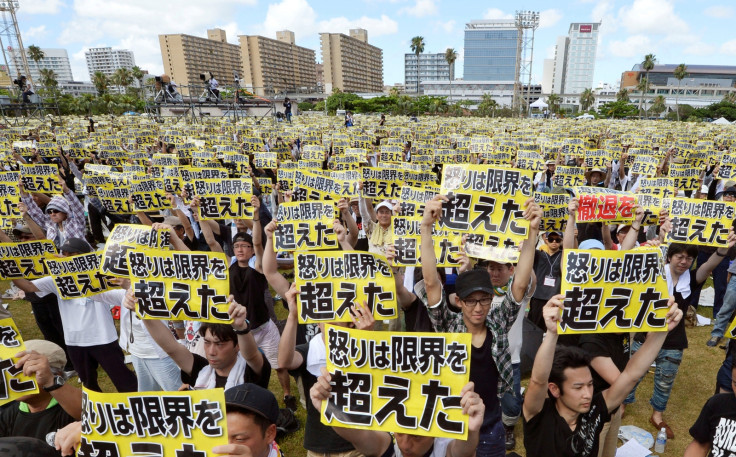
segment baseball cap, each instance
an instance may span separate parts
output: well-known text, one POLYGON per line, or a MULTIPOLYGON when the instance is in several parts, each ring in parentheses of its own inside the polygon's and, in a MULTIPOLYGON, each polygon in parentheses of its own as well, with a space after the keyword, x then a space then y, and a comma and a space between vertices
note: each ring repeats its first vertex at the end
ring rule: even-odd
POLYGON ((393 206, 387 199, 376 206, 375 209, 375 210, 377 213, 380 208, 386 208, 390 211, 393 212, 393 206))
POLYGON ((552 235, 557 235, 561 237, 563 237, 563 233, 560 231, 548 231, 546 234, 548 237, 552 235))
POLYGON ((588 239, 579 244, 579 249, 586 250, 598 249, 599 250, 605 250, 605 248, 602 242, 598 240, 594 239, 588 239))
POLYGON ((55 343, 45 340, 29 340, 24 342, 27 351, 34 351, 47 357, 51 371, 62 372, 67 362, 66 356, 62 348, 55 343))
POLYGON ((723 195, 729 194, 732 195, 736 195, 736 188, 735 186, 731 186, 726 188, 725 188, 722 194, 723 195))
POLYGON ((477 291, 481 291, 491 294, 493 293, 493 287, 488 272, 484 270, 473 269, 462 273, 457 277, 455 285, 457 296, 462 299, 477 291))
POLYGON ((630 228, 630 225, 624 224, 619 224, 617 228, 616 233, 618 233, 623 230, 627 228, 630 228))
POLYGON ((13 233, 16 237, 20 237, 21 235, 25 235, 32 234, 31 228, 26 225, 22 224, 17 224, 13 229, 13 233))
POLYGON ((224 392, 226 406, 230 406, 247 410, 263 417, 273 424, 276 424, 279 416, 279 406, 274 394, 270 391, 252 383, 245 383, 228 389, 224 392))
POLYGON ((91 246, 84 240, 77 238, 69 238, 59 249, 60 252, 67 252, 73 254, 80 254, 93 252, 91 246))

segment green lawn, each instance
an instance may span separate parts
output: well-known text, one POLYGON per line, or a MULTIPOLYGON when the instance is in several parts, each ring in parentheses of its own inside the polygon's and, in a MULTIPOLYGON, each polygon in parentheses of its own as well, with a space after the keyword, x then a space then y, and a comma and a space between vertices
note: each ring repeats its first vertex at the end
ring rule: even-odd
MULTIPOLYGON (((686 351, 665 416, 665 419, 674 431, 676 438, 669 441, 665 456, 681 456, 690 440, 688 429, 695 421, 704 403, 712 394, 714 390, 716 373, 724 357, 724 351, 718 348, 709 348, 704 345, 710 335, 710 326, 688 329, 690 348, 686 351)), ((652 411, 648 401, 651 395, 653 374, 649 373, 641 384, 637 392, 637 402, 629 407, 623 420, 623 425, 635 425, 657 434, 648 421, 652 411)), ((21 300, 10 302, 9 309, 24 339, 43 338, 37 327, 28 302, 21 300)), ((302 447, 303 428, 279 443, 286 455, 292 457, 306 454, 302 447)), ((283 394, 274 370, 271 379, 270 387, 281 403, 283 394)), ((114 387, 105 373, 100 370, 100 385, 106 392, 115 392, 114 387)), ((516 452, 524 456, 521 422, 516 426, 517 438, 516 452)), ((277 315, 282 319, 286 317, 286 310, 279 304, 276 308, 277 315)), ((303 427, 306 412, 300 407, 298 417, 303 427)), ((6 281, 0 281, 0 293, 5 291, 9 285, 6 281)), ((292 379, 291 392, 298 397, 298 390, 292 379)), ((700 309, 701 314, 711 317, 711 309, 700 309)), ((76 377, 69 382, 77 383, 76 377)))

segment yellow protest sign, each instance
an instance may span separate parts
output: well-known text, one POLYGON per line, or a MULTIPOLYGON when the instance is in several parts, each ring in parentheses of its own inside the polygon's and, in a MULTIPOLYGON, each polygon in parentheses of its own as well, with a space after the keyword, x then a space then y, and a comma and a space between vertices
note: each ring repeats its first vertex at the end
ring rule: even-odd
POLYGON ((58 166, 55 164, 20 164, 21 178, 21 182, 26 192, 36 192, 57 194, 61 194, 63 190, 62 184, 59 175, 58 166))
POLYGON ((278 165, 277 163, 278 161, 277 152, 256 152, 254 159, 254 167, 262 169, 277 169, 278 165))
POLYGON ((389 145, 390 146, 381 145, 380 150, 380 162, 386 162, 401 163, 404 161, 403 154, 403 147, 397 145, 393 146, 389 145))
POLYGON ((545 170, 545 161, 542 155, 533 151, 522 150, 518 151, 516 160, 515 167, 519 169, 529 170, 538 172, 545 170))
POLYGON ((681 198, 673 198, 670 213, 672 220, 672 229, 667 238, 673 242, 685 243, 697 245, 720 247, 727 248, 728 233, 736 216, 736 203, 731 202, 715 201, 681 198))
POLYGON ((334 203, 322 202, 286 202, 279 205, 276 216, 277 226, 273 239, 274 252, 302 250, 315 250, 334 249, 338 248, 337 238, 332 227, 334 221, 338 216, 334 203))
POLYGON ((571 197, 567 194, 534 193, 535 201, 543 211, 543 216, 540 225, 540 231, 546 232, 549 231, 564 231, 566 222, 568 217, 568 204, 571 197))
POLYGON ((665 278, 662 254, 659 248, 652 247, 628 251, 590 250, 567 249, 563 251, 561 292, 565 297, 561 320, 558 324, 558 334, 667 331, 666 317, 669 295, 665 278))
POLYGON ((302 188, 317 192, 321 195, 329 195, 334 199, 345 197, 349 198, 358 195, 358 179, 346 180, 335 179, 329 176, 318 174, 317 170, 312 171, 304 170, 296 170, 294 177, 294 185, 299 188, 302 188))
POLYGON ((720 163, 718 178, 726 180, 735 179, 736 177, 736 154, 725 154, 721 156, 720 163))
POLYGON ((376 320, 397 318, 396 290, 392 270, 385 257, 367 252, 339 251, 327 252, 296 252, 295 257, 295 281, 298 291, 299 323, 334 322, 350 322, 349 309, 355 303, 366 303, 376 320))
POLYGON ((700 177, 701 169, 691 167, 687 164, 676 164, 674 163, 670 165, 669 172, 669 177, 674 179, 676 188, 683 191, 696 190, 700 188, 700 177))
MULTIPOLYGON (((420 228, 422 216, 420 212, 410 216, 401 214, 392 217, 393 243, 395 250, 394 266, 421 266, 420 245, 421 235, 420 228)), ((434 225, 431 233, 434 241, 434 249, 437 267, 455 267, 459 265, 460 255, 462 251, 462 236, 458 234, 453 234, 443 231, 437 231, 434 225)), ((407 201, 401 203, 407 206, 407 201)), ((414 205, 410 201, 408 205, 414 205)))
MULTIPOLYGON (((446 165, 444 168, 440 193, 447 195, 449 201, 443 203, 441 215, 436 225, 437 230, 449 231, 468 234, 466 246, 469 256, 471 251, 479 252, 479 247, 501 250, 516 249, 522 240, 526 239, 530 223, 523 218, 524 203, 533 195, 533 172, 515 169, 500 169, 487 165, 446 165)), ((495 253, 505 259, 508 254, 495 253)))
POLYGON ((664 197, 663 198, 674 196, 677 192, 677 188, 675 184, 675 180, 672 178, 665 178, 662 177, 658 178, 639 178, 639 187, 636 193, 643 194, 647 194, 664 197))
POLYGON ((226 409, 223 389, 195 390, 168 392, 100 393, 84 388, 82 402, 82 436, 77 455, 81 457, 102 456, 112 457, 141 456, 181 457, 185 456, 198 457, 212 456, 212 447, 228 444, 226 409))
POLYGON ((644 214, 640 225, 659 225, 659 212, 664 209, 669 210, 671 205, 671 198, 667 198, 651 194, 637 194, 635 196, 638 205, 644 209, 644 214))
POLYGON ((552 181, 554 187, 563 187, 567 188, 570 187, 581 186, 585 184, 585 171, 582 167, 562 166, 557 166, 552 181))
POLYGON ((158 249, 140 248, 127 253, 128 267, 137 303, 136 310, 139 317, 146 319, 189 320, 217 323, 232 323, 227 311, 229 306, 227 300, 229 293, 229 260, 225 254, 212 252, 170 251, 158 249))
POLYGON ((220 219, 244 219, 253 217, 251 201, 252 193, 252 178, 235 179, 203 179, 194 181, 194 193, 200 197, 199 216, 201 220, 220 219))
POLYGON ((643 155, 637 155, 631 168, 630 172, 633 174, 637 174, 654 177, 657 173, 657 168, 659 164, 659 159, 653 156, 643 155))
POLYGON ((130 214, 134 212, 134 208, 130 202, 130 188, 126 183, 126 187, 113 187, 110 185, 101 186, 96 189, 96 193, 104 208, 109 212, 116 214, 130 214))
POLYGON ((29 377, 23 374, 22 368, 16 368, 15 363, 19 360, 13 356, 18 353, 26 349, 20 333, 12 318, 0 319, 0 371, 2 374, 2 383, 0 383, 0 406, 26 395, 40 393, 34 377, 29 377))
POLYGON ((133 180, 130 185, 131 197, 135 211, 137 212, 144 211, 152 211, 171 208, 170 202, 166 195, 163 179, 145 179, 141 180, 133 180))
POLYGON ((0 172, 0 218, 1 226, 8 226, 12 225, 12 219, 18 219, 22 217, 17 205, 21 202, 18 184, 20 177, 20 173, 16 172, 0 172))
POLYGON ((603 149, 591 149, 585 151, 585 156, 584 163, 585 167, 589 169, 594 168, 600 168, 605 169, 607 165, 611 160, 611 153, 603 149))
POLYGON ((399 170, 393 169, 370 167, 363 167, 363 174, 364 185, 363 190, 363 197, 368 198, 390 199, 398 197, 403 183, 403 172, 399 170))
POLYGON ((462 414, 460 392, 469 379, 471 337, 470 333, 406 333, 363 331, 328 325, 326 329, 325 342, 327 358, 327 370, 331 373, 332 395, 322 405, 322 423, 327 425, 405 433, 433 437, 467 439, 467 416, 462 414))
POLYGON ((583 186, 572 189, 574 194, 578 199, 579 206, 577 214, 577 221, 582 222, 625 222, 632 221, 634 217, 633 208, 636 204, 636 198, 632 193, 612 190, 607 188, 583 186))
POLYGON ((129 273, 127 261, 127 253, 132 250, 143 247, 165 249, 170 248, 170 232, 167 230, 156 230, 147 225, 125 224, 117 224, 110 233, 103 250, 100 271, 104 274, 119 277, 128 277, 129 273))
POLYGON ((29 279, 35 279, 48 275, 48 271, 44 262, 47 257, 57 254, 56 248, 52 241, 48 240, 39 240, 34 241, 15 243, 0 243, 0 278, 5 280, 22 278, 29 279))
POLYGON ((109 282, 110 278, 100 272, 101 254, 95 252, 60 258, 46 259, 46 265, 53 279, 59 295, 63 299, 68 299, 88 297, 116 288, 117 287, 109 282))

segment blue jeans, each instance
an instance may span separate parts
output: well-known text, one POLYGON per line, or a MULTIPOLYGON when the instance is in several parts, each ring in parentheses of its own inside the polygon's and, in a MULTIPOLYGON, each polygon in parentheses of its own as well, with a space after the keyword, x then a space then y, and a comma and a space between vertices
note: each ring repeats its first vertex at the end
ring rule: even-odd
MULTIPOLYGON (((683 354, 683 350, 665 349, 661 349, 658 354, 656 360, 656 367, 654 377, 654 385, 653 392, 650 403, 654 411, 661 412, 665 411, 671 392, 674 381, 680 366, 683 354)), ((625 406, 635 401, 635 391, 641 381, 641 378, 634 388, 624 401, 625 406)), ((643 344, 633 340, 631 347, 632 356, 643 344)))
POLYGON ((736 274, 733 274, 728 284, 726 290, 721 307, 715 319, 714 326, 711 333, 711 336, 716 337, 723 337, 726 330, 731 320, 733 312, 736 310, 736 274))
POLYGON ((169 357, 160 359, 156 358, 141 358, 131 355, 131 360, 135 370, 138 380, 138 392, 157 391, 177 391, 182 384, 181 379, 181 371, 174 361, 169 357))
POLYGON ((521 372, 519 363, 512 364, 513 372, 513 393, 505 393, 502 397, 500 401, 502 413, 502 421, 505 426, 512 427, 515 425, 520 415, 523 401, 521 394, 521 372))
MULTIPOLYGON (((714 292, 715 292, 713 308, 713 315, 717 316, 724 302, 724 298, 727 287, 727 276, 730 259, 726 256, 716 267, 712 273, 714 292)), ((691 304, 697 309, 702 288, 700 287, 692 291, 692 299, 691 304)), ((707 262, 711 255, 703 252, 699 252, 697 260, 698 267, 707 262)))
POLYGON ((478 444, 476 451, 475 457, 505 457, 506 453, 505 442, 505 430, 502 421, 499 421, 494 424, 490 430, 480 434, 478 444))

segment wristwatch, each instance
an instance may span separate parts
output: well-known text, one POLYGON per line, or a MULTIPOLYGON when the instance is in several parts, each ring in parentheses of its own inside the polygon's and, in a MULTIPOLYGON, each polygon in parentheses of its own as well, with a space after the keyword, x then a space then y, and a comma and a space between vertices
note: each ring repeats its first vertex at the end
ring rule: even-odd
POLYGON ((250 327, 250 323, 246 318, 245 322, 246 326, 244 329, 240 330, 233 328, 234 333, 237 335, 245 335, 249 333, 251 329, 250 327))
POLYGON ((65 381, 64 377, 63 377, 59 375, 53 377, 55 383, 47 387, 43 387, 43 390, 47 392, 51 392, 57 389, 58 389, 64 385, 65 381))

